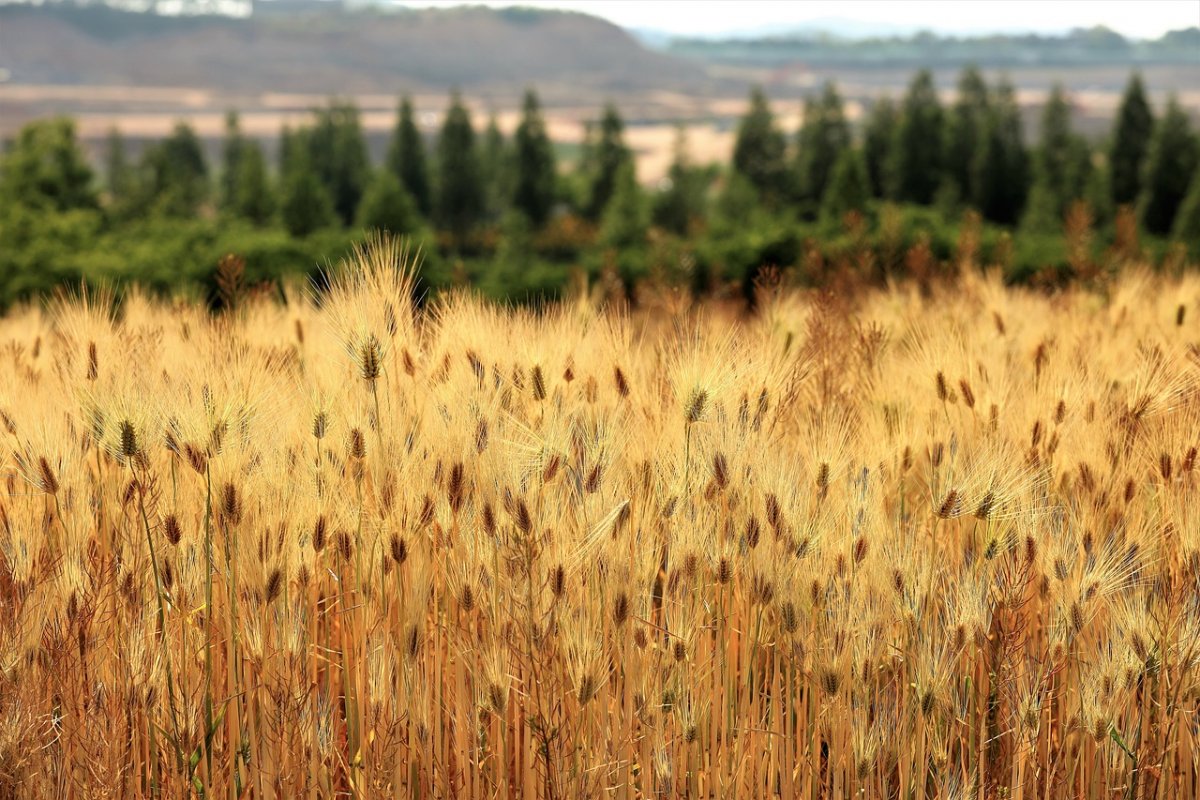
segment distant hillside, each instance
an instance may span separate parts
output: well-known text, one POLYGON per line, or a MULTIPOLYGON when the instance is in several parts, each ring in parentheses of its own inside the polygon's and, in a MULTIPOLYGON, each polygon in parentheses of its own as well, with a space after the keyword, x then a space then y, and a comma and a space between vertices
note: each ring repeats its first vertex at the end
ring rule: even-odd
POLYGON ((507 93, 535 83, 544 93, 590 91, 613 94, 651 89, 702 92, 709 82, 701 65, 671 55, 649 51, 624 30, 603 20, 581 14, 520 9, 492 10, 481 7, 442 10, 344 11, 330 3, 330 9, 288 14, 266 13, 243 19, 219 16, 172 17, 123 11, 99 5, 0 5, 0 68, 8 71, 10 80, 18 83, 199 87, 234 92, 279 91, 316 94, 441 90, 456 86, 472 94, 507 93))
POLYGON ((860 67, 875 66, 922 67, 953 66, 970 63, 991 67, 1133 66, 1171 64, 1200 65, 1200 27, 1170 32, 1157 40, 1130 40, 1107 28, 1078 29, 1062 36, 1034 35, 940 36, 927 32, 903 36, 842 37, 811 31, 756 37, 735 37, 720 39, 674 39, 664 47, 666 52, 724 64, 747 66, 775 66, 799 62, 812 66, 837 66, 860 67))

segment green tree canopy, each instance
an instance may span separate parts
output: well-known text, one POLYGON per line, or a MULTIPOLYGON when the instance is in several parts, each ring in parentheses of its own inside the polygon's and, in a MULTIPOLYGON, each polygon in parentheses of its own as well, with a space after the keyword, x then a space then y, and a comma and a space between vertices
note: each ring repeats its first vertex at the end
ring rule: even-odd
POLYGON ((864 155, 873 196, 880 198, 885 197, 889 192, 888 166, 898 120, 898 114, 895 104, 890 98, 885 96, 875 101, 871 106, 865 127, 863 138, 864 155))
POLYGON ((222 209, 231 209, 236 205, 240 178, 240 161, 247 141, 240 131, 239 117, 236 111, 230 110, 226 115, 222 170, 219 183, 220 189, 219 203, 222 209))
POLYGON ((451 105, 446 115, 438 141, 438 167, 439 175, 436 214, 438 224, 453 234, 460 245, 462 241, 481 220, 484 209, 484 197, 474 133, 469 113, 456 90, 452 96, 451 105))
POLYGON ((480 151, 480 173, 485 199, 484 205, 485 217, 489 220, 499 220, 508 208, 513 194, 512 185, 512 166, 507 144, 504 135, 500 129, 495 114, 489 117, 488 125, 485 130, 480 151))
POLYGON ((633 163, 629 161, 619 171, 613 195, 604 215, 600 232, 600 239, 603 244, 617 249, 634 248, 644 245, 649 225, 649 217, 645 196, 637 181, 633 163))
POLYGON ((820 203, 824 197, 833 171, 842 153, 851 146, 850 129, 845 117, 842 100, 832 82, 827 82, 818 98, 808 98, 805 102, 803 120, 797 139, 797 154, 796 158, 798 187, 802 199, 811 204, 820 203))
POLYGON ((857 148, 848 147, 840 153, 822 201, 821 210, 822 216, 831 221, 840 221, 849 211, 864 211, 871 196, 870 180, 863 155, 857 148))
POLYGON ((971 165, 972 175, 969 184, 974 188, 969 200, 986 219, 1003 224, 1012 225, 1020 218, 1028 191, 1029 177, 1029 159, 1023 138, 1021 116, 1012 84, 1005 80, 997 85, 981 133, 981 139, 971 165))
POLYGON ((677 130, 674 148, 674 157, 665 179, 663 188, 655 198, 652 210, 652 218, 655 224, 677 235, 687 235, 704 215, 706 203, 705 195, 708 179, 705 172, 692 164, 689 156, 685 129, 681 126, 677 130))
POLYGON ((735 172, 745 177, 758 192, 761 198, 770 203, 778 203, 788 194, 789 172, 786 157, 786 139, 775 123, 774 115, 762 90, 756 87, 751 92, 750 107, 741 120, 737 132, 733 155, 733 168, 735 172))
POLYGON ((1157 125, 1148 150, 1143 178, 1143 196, 1141 202, 1141 215, 1143 224, 1150 233, 1163 235, 1171 230, 1176 214, 1188 192, 1200 158, 1196 139, 1191 130, 1187 114, 1180 106, 1176 99, 1172 96, 1162 118, 1157 125))
POLYGON ((413 106, 409 97, 405 96, 399 106, 396 124, 389 146, 386 162, 386 166, 398 179, 414 201, 421 214, 428 216, 432 209, 432 195, 423 139, 416 124, 413 106))
POLYGON ((1172 235, 1174 239, 1191 247, 1193 253, 1200 253, 1200 167, 1194 173, 1189 190, 1176 215, 1172 230, 1172 235))
POLYGON ((947 173, 957 186, 959 197, 974 203, 980 194, 975 182, 978 152, 985 141, 992 118, 990 93, 983 77, 977 67, 971 66, 964 70, 958 82, 957 97, 949 113, 946 158, 947 173))
POLYGON ((899 123, 896 127, 889 163, 892 196, 903 201, 924 204, 930 204, 942 182, 943 172, 944 129, 943 114, 930 71, 922 70, 911 83, 903 103, 899 123))
POLYGON ((242 143, 233 184, 233 198, 229 210, 237 216, 259 225, 265 225, 272 219, 275 209, 275 199, 272 192, 265 157, 261 147, 257 142, 247 140, 242 143))
POLYGON ((359 228, 385 230, 397 234, 411 235, 420 232, 423 227, 421 216, 414 200, 395 174, 391 170, 384 169, 377 171, 363 198, 357 217, 357 224, 359 228))
POLYGON ((352 223, 370 175, 370 165, 358 109, 350 102, 334 100, 325 108, 317 110, 315 125, 306 133, 311 166, 328 191, 336 212, 344 224, 352 223))
POLYGON ((141 170, 143 174, 143 205, 157 209, 168 216, 187 217, 194 216, 209 196, 209 176, 206 158, 200 141, 190 125, 180 121, 175 127, 171 135, 147 149, 143 155, 141 170))
POLYGON ((290 234, 297 237, 304 237, 318 230, 337 224, 337 215, 327 188, 310 164, 308 158, 302 155, 290 160, 287 174, 284 175, 281 192, 282 200, 280 211, 283 224, 290 234))
POLYGON ((616 190, 617 183, 624 166, 632 160, 632 154, 625 145, 623 136, 624 124, 616 107, 609 102, 605 108, 596 130, 596 137, 586 157, 590 176, 585 212, 590 219, 599 220, 616 190))
POLYGON ((76 139, 74 121, 61 117, 29 123, 20 130, 12 144, 0 159, 0 187, 11 202, 18 202, 30 208, 62 211, 98 207, 99 200, 94 185, 94 174, 76 139))
POLYGON ((1130 79, 1124 93, 1115 123, 1109 158, 1109 169, 1112 202, 1117 205, 1135 203, 1140 193, 1143 165, 1153 132, 1154 120, 1140 73, 1135 72, 1130 79))
POLYGON ((522 119, 514 134, 514 180, 513 207, 525 214, 536 228, 544 224, 552 211, 556 198, 556 169, 554 149, 546 130, 535 91, 530 90, 525 93, 522 119))
POLYGON ((129 160, 124 139, 117 128, 113 127, 107 136, 105 156, 105 178, 113 207, 121 207, 132 199, 136 188, 136 174, 129 160))

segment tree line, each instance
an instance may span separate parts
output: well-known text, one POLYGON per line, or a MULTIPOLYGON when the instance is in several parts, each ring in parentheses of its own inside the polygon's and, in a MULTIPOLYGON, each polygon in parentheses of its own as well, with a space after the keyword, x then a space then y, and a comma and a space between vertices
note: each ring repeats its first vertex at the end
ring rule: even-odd
POLYGON ((1073 210, 1084 209, 1089 223, 1103 230, 1121 216, 1136 219, 1146 235, 1193 245, 1200 240, 1200 146, 1187 114, 1173 97, 1156 115, 1140 75, 1131 75, 1108 139, 1098 147, 1072 129, 1070 97, 1056 86, 1043 107, 1034 144, 1027 144, 1014 87, 1003 79, 990 86, 980 71, 970 67, 961 74, 953 103, 943 105, 928 71, 917 73, 902 98, 875 100, 859 125, 852 125, 836 85, 828 82, 804 102, 802 123, 793 137, 781 130, 765 92, 753 89, 728 165, 697 165, 689 157, 682 129, 667 178, 649 190, 638 184, 621 114, 611 103, 588 128, 571 170, 561 168, 562 155, 550 138, 536 92, 526 92, 519 124, 511 136, 503 135, 494 117, 478 132, 460 95, 454 93, 436 136, 426 140, 409 99, 401 99, 383 163, 372 164, 357 107, 336 98, 313 112, 310 124, 281 131, 276 165, 269 164, 262 143, 242 133, 237 113, 228 114, 219 165, 209 164, 200 138, 185 122, 132 160, 119 132, 109 137, 100 176, 90 166, 68 118, 35 121, 21 130, 0 158, 0 253, 0 301, 8 302, 64 278, 140 279, 162 289, 203 279, 204 264, 188 266, 195 253, 242 248, 263 278, 282 271, 305 271, 367 229, 386 229, 425 242, 434 282, 462 269, 496 293, 561 286, 568 266, 615 270, 627 284, 684 262, 694 287, 721 277, 744 280, 764 263, 793 266, 845 238, 848 218, 866 225, 876 250, 883 246, 887 219, 902 218, 911 238, 932 238, 948 249, 966 210, 976 215, 994 243, 1019 230, 1018 239, 1052 244, 1027 252, 1018 273, 1063 261, 1062 226, 1073 210))

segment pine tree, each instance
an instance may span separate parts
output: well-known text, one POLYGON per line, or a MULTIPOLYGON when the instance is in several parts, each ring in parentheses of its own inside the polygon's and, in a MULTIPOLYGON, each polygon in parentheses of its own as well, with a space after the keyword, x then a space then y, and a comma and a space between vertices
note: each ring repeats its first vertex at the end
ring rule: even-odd
POLYGON ((841 221, 849 211, 863 211, 871 194, 869 177, 863 155, 857 148, 850 147, 843 150, 839 156, 822 201, 821 214, 828 221, 841 221))
POLYGON ((352 103, 335 101, 326 108, 318 111, 315 126, 308 132, 307 139, 312 168, 325 186, 337 213, 345 225, 352 223, 370 174, 370 165, 358 110, 352 103))
POLYGON ((677 235, 686 235, 704 214, 706 181, 704 174, 690 163, 685 130, 682 126, 677 129, 673 160, 665 180, 665 187, 655 198, 652 211, 652 218, 655 224, 677 235))
POLYGON ((438 141, 438 161, 439 179, 436 209, 436 217, 439 224, 454 235, 459 246, 481 219, 484 208, 484 198, 474 132, 469 114, 457 91, 452 94, 451 104, 444 121, 438 141))
POLYGON ((839 158, 851 145, 850 129, 845 117, 841 98, 832 82, 827 82, 819 99, 806 99, 802 125, 797 138, 797 173, 800 196, 805 202, 814 205, 823 201, 831 175, 839 158))
POLYGON ((275 200, 270 186, 265 157, 261 147, 257 142, 245 141, 238 159, 232 211, 238 216, 259 225, 264 225, 270 221, 275 212, 275 200))
POLYGON ((388 169, 395 175, 412 198, 421 214, 428 216, 432 209, 432 196, 423 140, 415 121, 414 111, 410 98, 406 96, 402 100, 398 110, 396 126, 389 147, 386 163, 388 169))
POLYGON ((1112 202, 1117 205, 1136 203, 1141 189, 1141 177, 1146 154, 1154 130, 1154 120, 1140 73, 1133 73, 1124 93, 1115 123, 1109 163, 1112 202))
POLYGON ((511 165, 506 142, 494 114, 489 117, 489 122, 484 134, 480 155, 480 173, 485 199, 484 205, 485 217, 489 220, 500 219, 509 205, 512 196, 511 165))
POLYGON ((596 130, 596 139, 588 155, 591 177, 586 208, 588 219, 598 220, 602 217, 616 189, 618 179, 622 171, 632 160, 632 155, 624 143, 623 134, 624 124, 616 107, 610 103, 605 108, 596 130))
POLYGON ((74 122, 66 117, 31 122, 23 127, 7 150, 0 154, 0 194, 11 202, 32 208, 62 211, 85 208, 97 208, 99 202, 94 185, 94 175, 76 138, 74 122))
POLYGON ((1062 86, 1056 84, 1042 113, 1039 147, 1036 160, 1035 183, 1041 183, 1040 194, 1050 197, 1053 201, 1045 208, 1052 211, 1054 227, 1060 223, 1069 204, 1080 196, 1082 187, 1075 182, 1080 162, 1079 156, 1080 146, 1071 129, 1071 108, 1062 86))
POLYGON ((1029 159, 1023 140, 1021 115, 1011 83, 1003 80, 996 88, 972 167, 971 183, 975 192, 970 198, 972 203, 986 219, 1005 225, 1015 224, 1020 218, 1028 191, 1029 159))
POLYGON ((992 121, 991 98, 985 81, 978 68, 971 66, 963 71, 958 84, 958 94, 948 118, 947 173, 957 186, 959 196, 974 205, 980 193, 975 183, 978 152, 988 133, 988 129, 992 121))
POLYGON ((756 87, 751 93, 749 109, 739 124, 733 154, 733 168, 735 172, 745 177, 756 189, 762 199, 771 204, 781 202, 788 193, 789 175, 786 159, 786 141, 783 133, 776 127, 773 114, 762 90, 756 87))
POLYGON ((514 180, 513 207, 527 216, 535 229, 544 225, 552 210, 556 199, 556 170, 554 149, 547 133, 535 91, 529 90, 525 95, 522 120, 514 134, 514 180))
POLYGON ((241 158, 247 142, 240 131, 239 118, 236 111, 231 110, 226 113, 225 126, 225 137, 223 145, 223 162, 220 186, 219 204, 222 209, 232 209, 236 205, 239 190, 241 158))
POLYGON ((864 157, 870 180, 872 195, 878 198, 886 197, 889 190, 887 173, 889 160, 898 120, 898 114, 895 105, 889 97, 884 97, 877 100, 872 104, 864 133, 864 157))
POLYGON ((1141 219, 1147 231, 1163 236, 1171 231, 1175 217, 1189 190, 1200 159, 1197 142, 1191 130, 1187 114, 1180 106, 1175 97, 1171 97, 1161 120, 1157 124, 1147 153, 1143 179, 1143 195, 1141 201, 1141 219))
POLYGON ((310 164, 307 156, 296 156, 290 160, 288 173, 284 176, 281 190, 282 202, 280 211, 283 224, 290 234, 297 237, 307 236, 315 231, 335 225, 338 218, 327 188, 310 164))
POLYGON ((129 162, 124 139, 117 128, 113 127, 108 134, 105 158, 105 176, 108 190, 113 206, 120 208, 131 200, 135 192, 136 176, 132 166, 129 162))
POLYGON ((913 80, 905 97, 890 155, 888 170, 891 182, 891 196, 902 201, 928 205, 932 202, 943 179, 943 140, 944 132, 943 113, 929 70, 922 70, 913 80))
POLYGON ((633 163, 629 160, 619 171, 611 200, 606 208, 600 231, 600 241, 607 246, 620 250, 638 247, 645 244, 649 223, 647 207, 643 191, 637 182, 633 163))
POLYGON ((1200 167, 1194 173, 1189 190, 1178 210, 1172 229, 1172 238, 1191 247, 1193 253, 1200 253, 1200 167))
POLYGON ((148 178, 144 188, 148 195, 144 200, 168 216, 193 217, 209 194, 209 179, 207 163, 200 140, 188 124, 180 122, 175 127, 171 135, 147 150, 143 155, 142 170, 148 178))
POLYGON ((396 234, 411 235, 422 230, 422 220, 414 200, 394 173, 388 169, 382 169, 377 171, 364 196, 358 212, 357 221, 358 228, 384 230, 396 234))

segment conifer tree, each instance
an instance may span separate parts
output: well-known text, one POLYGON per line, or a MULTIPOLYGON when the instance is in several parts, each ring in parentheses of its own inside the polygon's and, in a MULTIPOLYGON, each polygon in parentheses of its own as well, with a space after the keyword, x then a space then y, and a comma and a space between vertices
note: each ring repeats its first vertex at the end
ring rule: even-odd
POLYGON ((31 122, 23 127, 6 150, 0 151, 0 197, 32 208, 62 211, 98 207, 98 199, 94 185, 94 174, 77 140, 73 121, 64 117, 31 122))
POLYGON ((885 96, 875 101, 871 107, 864 131, 863 153, 870 181, 872 195, 878 198, 886 197, 889 191, 888 166, 898 120, 896 106, 890 98, 885 96))
POLYGON ((189 217, 195 215, 209 194, 209 173, 202 145, 194 130, 186 123, 180 122, 175 127, 172 134, 146 151, 142 161, 142 171, 146 176, 145 191, 147 204, 170 216, 189 217))
POLYGON ((556 199, 556 167, 553 146, 548 136, 535 91, 529 90, 525 95, 522 119, 514 135, 514 182, 513 207, 526 215, 535 228, 542 226, 549 217, 556 199))
POLYGON ((236 111, 231 110, 226 113, 225 124, 225 137, 223 145, 222 171, 220 179, 220 194, 218 201, 221 208, 232 209, 237 203, 238 186, 240 179, 240 161, 246 144, 246 140, 240 130, 239 117, 236 111))
POLYGON ((802 124, 797 139, 797 174, 800 197, 808 203, 815 204, 821 202, 825 195, 833 170, 843 152, 851 147, 850 129, 844 114, 842 101, 832 82, 827 81, 819 98, 806 99, 802 124))
POLYGON ((481 220, 484 208, 484 198, 474 133, 469 112, 463 104, 459 93, 455 90, 439 136, 437 165, 439 177, 435 211, 438 224, 453 234, 460 247, 465 238, 481 220))
POLYGON ((389 169, 380 169, 375 174, 362 200, 356 221, 358 228, 369 230, 385 230, 395 234, 405 234, 409 235, 419 232, 422 228, 421 216, 414 200, 394 173, 389 169))
POLYGON ((835 166, 821 205, 821 214, 828 221, 841 221, 849 211, 863 211, 871 195, 869 177, 863 155, 857 148, 849 147, 842 151, 835 166))
POLYGON ((232 211, 237 215, 258 225, 264 225, 272 218, 275 208, 275 199, 272 193, 264 155, 258 142, 246 141, 243 145, 238 161, 232 211))
POLYGON ((789 173, 786 158, 786 141, 784 135, 778 128, 766 97, 759 87, 752 90, 749 109, 740 121, 735 142, 732 165, 735 172, 745 177, 758 192, 760 197, 768 203, 780 203, 788 193, 789 173))
POLYGON ((386 166, 397 178, 412 198, 421 214, 428 216, 432 208, 432 197, 424 143, 415 120, 414 110, 410 98, 405 96, 402 100, 397 113, 397 120, 387 155, 386 166))
POLYGON ((891 183, 891 196, 901 201, 929 205, 943 181, 944 116, 929 70, 922 70, 913 80, 903 102, 899 123, 896 128, 889 161, 889 171, 891 183))
POLYGON ((610 103, 605 106, 603 114, 595 130, 595 139, 590 148, 588 159, 591 171, 586 209, 586 215, 593 220, 600 220, 616 190, 618 179, 624 167, 632 161, 632 154, 625 145, 623 136, 624 124, 616 107, 610 103))
POLYGON ((335 101, 326 108, 318 111, 316 123, 307 136, 311 166, 326 187, 335 209, 344 224, 351 225, 370 176, 370 165, 358 110, 352 103, 335 101))
POLYGON ((1007 225, 1016 224, 1023 210, 1028 190, 1029 174, 1029 158, 1023 139, 1021 115, 1011 83, 1001 80, 995 90, 972 166, 971 184, 975 192, 970 198, 972 204, 988 220, 1007 225))
POLYGON ((1196 139, 1191 130, 1187 114, 1180 106, 1176 99, 1172 96, 1161 120, 1157 124, 1148 150, 1143 177, 1143 195, 1141 201, 1141 220, 1147 231, 1163 236, 1171 231, 1177 213, 1190 189, 1200 156, 1196 139))
POLYGON ((1117 205, 1134 203, 1140 194, 1143 165, 1154 128, 1154 120, 1140 73, 1135 72, 1131 77, 1124 93, 1114 126, 1112 143, 1109 155, 1109 169, 1112 202, 1117 205))
POLYGON ((490 220, 499 220, 508 207, 512 197, 511 161, 506 140, 493 113, 484 134, 480 151, 480 176, 484 194, 484 216, 490 220))
POLYGON ((282 201, 280 211, 283 224, 290 234, 297 237, 306 236, 318 230, 336 225, 338 218, 327 188, 310 164, 306 153, 290 159, 288 173, 284 175, 281 191, 282 201))
POLYGON ((112 127, 107 138, 105 158, 105 178, 110 198, 114 207, 120 208, 130 201, 135 194, 136 174, 128 158, 124 139, 118 128, 112 127))
POLYGON ((705 198, 705 177, 702 172, 692 165, 687 148, 686 131, 681 127, 677 130, 674 148, 674 157, 665 179, 665 186, 655 199, 652 211, 652 218, 655 224, 677 235, 685 235, 704 214, 705 198))
POLYGON ((1200 168, 1196 168, 1194 172, 1189 190, 1178 210, 1172 229, 1172 238, 1190 247, 1194 253, 1200 253, 1200 168))
POLYGON ((971 204, 977 203, 980 192, 975 183, 978 152, 989 132, 993 118, 990 95, 985 81, 978 68, 972 66, 965 69, 959 79, 956 99, 948 118, 947 174, 957 187, 959 196, 971 204))

